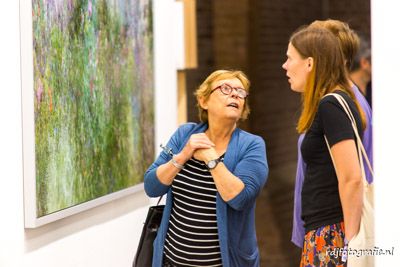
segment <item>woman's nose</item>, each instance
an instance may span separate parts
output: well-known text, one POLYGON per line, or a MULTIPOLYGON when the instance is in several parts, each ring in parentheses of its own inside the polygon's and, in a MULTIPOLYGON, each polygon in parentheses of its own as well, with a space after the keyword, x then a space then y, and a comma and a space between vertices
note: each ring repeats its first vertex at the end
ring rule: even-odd
POLYGON ((236 89, 233 89, 230 95, 232 96, 230 97, 238 98, 238 93, 236 89))

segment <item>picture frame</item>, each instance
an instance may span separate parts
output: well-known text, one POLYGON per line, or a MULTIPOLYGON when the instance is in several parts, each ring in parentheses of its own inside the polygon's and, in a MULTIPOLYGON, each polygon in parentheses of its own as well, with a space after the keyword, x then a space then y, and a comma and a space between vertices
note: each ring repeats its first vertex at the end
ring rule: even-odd
POLYGON ((22 125, 23 131, 23 164, 25 228, 35 228, 143 190, 143 175, 145 170, 154 159, 154 85, 152 9, 151 1, 125 1, 126 6, 120 6, 122 2, 107 0, 93 2, 89 0, 85 6, 73 6, 80 1, 52 1, 45 6, 41 0, 20 0, 22 125), (56 53, 51 49, 62 49, 61 60, 65 72, 56 72, 60 65, 50 57, 56 53), (92 104, 94 98, 104 98, 106 89, 110 102, 92 104), (117 35, 113 44, 110 35, 115 28, 117 35), (83 52, 78 55, 74 53, 88 47, 89 56, 83 52), (78 28, 78 35, 73 38, 67 35, 75 32, 73 27, 78 28), (64 95, 58 91, 57 84, 63 84, 64 95), (73 18, 77 18, 78 24, 68 25, 73 18), (112 29, 101 28, 100 25, 113 25, 112 29), (65 92, 72 97, 72 101, 65 100, 65 92), (80 65, 71 63, 80 62, 85 56, 87 60, 80 65), (82 82, 77 82, 70 76, 81 78, 82 82), (74 84, 74 90, 69 91, 68 84, 74 84), (101 24, 100 19, 114 20, 101 24), (102 34, 112 32, 103 39, 102 34), (110 57, 101 58, 103 52, 110 57), (124 98, 121 88, 126 88, 124 98), (85 75, 88 68, 92 75, 85 75), (71 112, 72 105, 78 112, 71 112), (96 127, 87 122, 95 121, 96 127), (108 45, 102 51, 100 45, 108 45), (77 124, 77 117, 83 121, 77 124), (79 182, 73 179, 79 175, 79 182), (106 68, 109 72, 97 69, 106 68), (88 108, 80 113, 83 107, 88 108), (136 60, 133 64, 129 59, 136 60), (52 140, 53 149, 49 144, 52 140), (102 118, 99 113, 108 119, 102 118), (115 112, 118 116, 112 117, 115 112), (51 127, 45 128, 51 123, 51 127))

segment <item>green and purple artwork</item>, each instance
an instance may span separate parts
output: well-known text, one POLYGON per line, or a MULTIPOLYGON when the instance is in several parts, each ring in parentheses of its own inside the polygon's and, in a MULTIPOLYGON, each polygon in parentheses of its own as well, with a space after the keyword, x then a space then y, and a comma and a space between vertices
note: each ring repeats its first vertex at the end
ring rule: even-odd
POLYGON ((35 155, 36 176, 36 209, 37 217, 44 216, 135 185, 142 182, 144 172, 154 158, 154 98, 152 9, 150 0, 32 0, 34 95, 35 155))

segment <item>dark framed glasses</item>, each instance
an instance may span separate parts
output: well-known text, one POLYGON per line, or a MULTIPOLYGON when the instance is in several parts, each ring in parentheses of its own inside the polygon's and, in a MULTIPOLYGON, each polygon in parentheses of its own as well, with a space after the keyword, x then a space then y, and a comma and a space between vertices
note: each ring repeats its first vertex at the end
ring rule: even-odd
POLYGON ((237 95, 239 98, 244 99, 249 95, 247 91, 245 89, 238 87, 233 87, 228 84, 223 83, 223 84, 220 85, 213 89, 212 88, 212 92, 213 92, 218 89, 225 95, 229 95, 231 94, 233 90, 235 90, 237 95))

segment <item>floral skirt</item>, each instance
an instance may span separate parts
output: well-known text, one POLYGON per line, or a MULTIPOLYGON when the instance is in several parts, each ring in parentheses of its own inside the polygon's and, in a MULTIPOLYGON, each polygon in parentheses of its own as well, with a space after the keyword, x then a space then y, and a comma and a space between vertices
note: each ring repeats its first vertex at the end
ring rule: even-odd
POLYGON ((303 248, 300 265, 300 267, 346 267, 347 263, 342 261, 342 257, 344 245, 344 223, 342 222, 331 225, 321 227, 315 230, 312 230, 306 233, 303 248))

